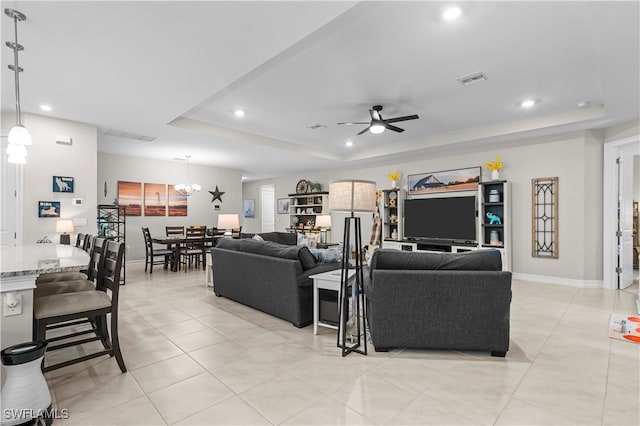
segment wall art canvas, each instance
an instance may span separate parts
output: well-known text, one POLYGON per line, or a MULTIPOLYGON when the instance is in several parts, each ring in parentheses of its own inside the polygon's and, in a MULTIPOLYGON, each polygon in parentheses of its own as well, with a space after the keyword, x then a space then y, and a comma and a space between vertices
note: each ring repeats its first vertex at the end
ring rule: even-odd
POLYGON ((255 217, 255 200, 253 199, 245 199, 243 205, 243 209, 244 217, 251 218, 255 217))
POLYGON ((56 218, 60 217, 60 201, 38 201, 38 217, 43 218, 56 218))
POLYGON ((54 176, 52 178, 52 186, 53 192, 74 193, 74 177, 54 176))
POLYGON ((166 216, 166 204, 167 199, 166 194, 166 190, 167 184, 144 183, 144 216, 166 216))
POLYGON ((480 181, 481 171, 481 166, 467 168, 418 174, 408 176, 408 195, 414 196, 417 195, 454 191, 459 191, 476 190, 480 181))
POLYGON ((176 191, 174 185, 168 185, 168 216, 188 216, 188 209, 187 196, 176 191))
POLYGON ((142 183, 138 182, 118 181, 118 202, 120 206, 126 207, 126 216, 142 216, 142 183))
POLYGON ((287 198, 277 199, 277 213, 280 214, 288 214, 289 212, 289 206, 290 200, 287 198))

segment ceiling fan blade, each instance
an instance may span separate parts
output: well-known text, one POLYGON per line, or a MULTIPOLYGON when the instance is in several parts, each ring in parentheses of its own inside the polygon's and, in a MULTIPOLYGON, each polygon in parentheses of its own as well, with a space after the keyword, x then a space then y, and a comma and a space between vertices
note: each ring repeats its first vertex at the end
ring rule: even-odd
POLYGON ((420 117, 417 115, 409 115, 407 116, 397 117, 383 120, 387 123, 392 123, 397 122, 410 120, 417 119, 420 117))
POLYGON ((388 129, 397 132, 399 132, 400 133, 404 131, 404 129, 397 127, 393 125, 387 123, 385 126, 388 129))
POLYGON ((339 125, 356 125, 365 124, 369 124, 369 122, 340 122, 336 124, 339 125))
POLYGON ((357 134, 357 135, 361 135, 363 134, 369 130, 370 126, 367 126, 367 127, 358 133, 357 134))

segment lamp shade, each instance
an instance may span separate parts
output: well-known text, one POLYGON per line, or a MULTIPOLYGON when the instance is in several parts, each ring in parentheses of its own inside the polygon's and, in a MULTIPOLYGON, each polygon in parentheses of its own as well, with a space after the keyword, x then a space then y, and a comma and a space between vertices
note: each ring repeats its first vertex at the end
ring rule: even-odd
POLYGON ((217 228, 226 230, 231 229, 238 228, 240 227, 238 214, 220 214, 218 217, 217 228))
POLYGON ((316 217, 315 225, 318 227, 323 228, 331 228, 331 216, 329 215, 320 215, 316 217))
POLYGON ((342 180, 330 182, 329 195, 329 207, 331 211, 354 212, 374 212, 376 207, 376 200, 377 194, 376 183, 372 181, 356 180, 342 180))
POLYGON ((20 124, 16 124, 10 131, 8 135, 8 143, 12 144, 21 145, 32 145, 32 139, 30 134, 28 130, 24 126, 20 124))
POLYGON ((69 219, 61 219, 63 220, 58 220, 56 223, 56 232, 59 233, 73 233, 74 231, 74 227, 73 220, 69 219))

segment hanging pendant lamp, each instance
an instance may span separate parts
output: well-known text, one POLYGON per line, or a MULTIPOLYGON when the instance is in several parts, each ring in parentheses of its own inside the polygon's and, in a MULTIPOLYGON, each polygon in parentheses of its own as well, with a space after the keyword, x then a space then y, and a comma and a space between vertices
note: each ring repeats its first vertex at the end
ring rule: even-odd
POLYGON ((189 167, 189 163, 190 155, 186 155, 187 169, 187 183, 182 183, 174 185, 174 189, 178 192, 183 195, 189 196, 195 193, 200 191, 201 185, 190 182, 189 167))
POLYGON ((26 16, 22 13, 14 9, 6 8, 3 12, 14 21, 14 42, 5 42, 6 46, 13 50, 14 64, 9 64, 8 68, 14 72, 16 109, 16 124, 10 131, 8 135, 8 141, 9 143, 7 151, 8 157, 7 161, 16 164, 26 164, 26 145, 32 145, 32 140, 29 132, 22 123, 20 100, 19 73, 24 70, 19 66, 18 55, 19 51, 24 50, 24 47, 18 43, 18 22, 26 20, 26 16))

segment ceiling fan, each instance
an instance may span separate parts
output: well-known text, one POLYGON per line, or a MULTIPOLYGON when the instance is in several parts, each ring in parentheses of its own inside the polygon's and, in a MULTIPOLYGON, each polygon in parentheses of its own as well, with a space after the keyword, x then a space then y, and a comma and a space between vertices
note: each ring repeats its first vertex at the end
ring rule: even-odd
POLYGON ((397 122, 418 119, 419 115, 411 115, 386 119, 385 120, 379 112, 384 108, 380 105, 375 105, 369 110, 371 117, 371 122, 346 122, 336 123, 339 125, 367 124, 370 125, 356 135, 361 135, 368 130, 372 133, 379 134, 383 132, 387 129, 397 132, 402 132, 405 130, 391 124, 397 122))

